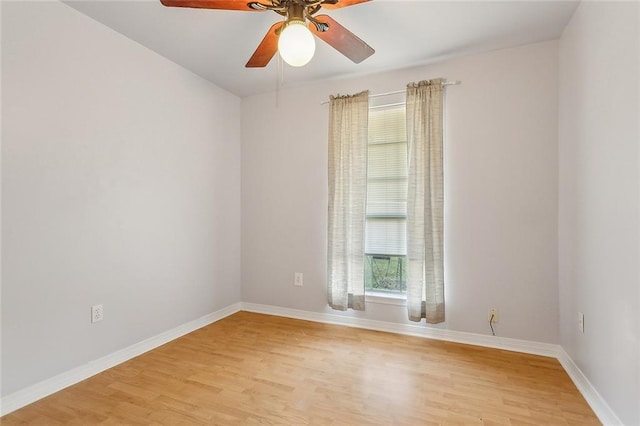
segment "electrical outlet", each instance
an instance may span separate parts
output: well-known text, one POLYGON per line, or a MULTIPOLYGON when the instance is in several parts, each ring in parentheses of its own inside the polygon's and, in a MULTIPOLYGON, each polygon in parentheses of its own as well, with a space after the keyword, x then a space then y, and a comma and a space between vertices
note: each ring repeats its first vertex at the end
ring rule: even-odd
POLYGON ((488 312, 488 321, 492 322, 493 323, 498 323, 499 321, 498 309, 496 308, 490 308, 488 312))
POLYGON ((584 333, 584 315, 582 312, 578 312, 578 323, 579 331, 582 333, 584 333))
POLYGON ((93 305, 91 308, 91 322, 93 323, 98 322, 103 320, 104 314, 103 310, 103 306, 104 305, 101 304, 97 305, 93 305))
POLYGON ((303 286, 303 273, 299 272, 295 272, 294 277, 294 285, 297 286, 303 286))

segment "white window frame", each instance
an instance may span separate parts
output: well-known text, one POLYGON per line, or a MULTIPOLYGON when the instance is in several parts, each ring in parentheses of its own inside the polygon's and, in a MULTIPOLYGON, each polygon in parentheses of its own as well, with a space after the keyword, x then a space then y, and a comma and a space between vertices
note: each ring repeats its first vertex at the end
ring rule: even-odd
MULTIPOLYGON (((390 292, 371 290, 365 289, 365 302, 369 303, 389 305, 406 306, 406 292, 390 292)), ((377 108, 404 105, 406 105, 406 94, 402 92, 376 98, 370 98, 369 106, 369 110, 377 108)))

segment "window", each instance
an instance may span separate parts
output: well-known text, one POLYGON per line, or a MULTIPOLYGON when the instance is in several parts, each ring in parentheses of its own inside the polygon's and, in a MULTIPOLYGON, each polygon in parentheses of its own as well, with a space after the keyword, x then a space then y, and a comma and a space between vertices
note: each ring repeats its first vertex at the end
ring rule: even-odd
POLYGON ((367 90, 356 95, 330 96, 328 161, 327 298, 329 306, 338 310, 365 310, 365 290, 369 289, 368 300, 377 299, 383 291, 383 303, 401 304, 396 302, 405 299, 409 320, 419 322, 424 317, 428 323, 444 322, 444 228, 443 79, 438 78, 408 84, 402 101, 377 107, 370 104, 367 90))
POLYGON ((407 144, 405 103, 369 107, 369 118, 367 162, 367 191, 365 237, 365 291, 371 291, 393 293, 406 293, 406 236, 408 171, 407 170, 407 144))

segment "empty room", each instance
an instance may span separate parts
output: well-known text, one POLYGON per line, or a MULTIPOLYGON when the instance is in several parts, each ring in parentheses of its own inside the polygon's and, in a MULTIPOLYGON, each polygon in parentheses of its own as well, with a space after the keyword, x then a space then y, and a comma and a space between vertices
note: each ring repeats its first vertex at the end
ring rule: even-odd
POLYGON ((305 424, 364 425, 640 425, 640 1, 161 0, 0 1, 1 166, 0 423, 53 425, 142 424, 184 425, 305 424))

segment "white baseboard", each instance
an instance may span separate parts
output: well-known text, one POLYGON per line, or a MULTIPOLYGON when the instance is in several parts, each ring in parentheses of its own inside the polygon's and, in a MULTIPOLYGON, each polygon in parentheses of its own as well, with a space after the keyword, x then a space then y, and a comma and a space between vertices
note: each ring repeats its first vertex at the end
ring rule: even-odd
POLYGON ((421 337, 487 347, 557 358, 587 402, 604 425, 622 425, 620 420, 561 346, 551 344, 432 328, 417 325, 393 323, 345 316, 240 302, 182 325, 96 360, 23 389, 0 399, 0 417, 97 374, 189 333, 242 310, 252 312, 325 323, 421 337))
POLYGON ((578 389, 597 416, 602 423, 607 426, 619 425, 623 425, 622 421, 619 419, 615 413, 601 396, 583 373, 566 352, 562 349, 557 358, 578 389))
POLYGON ((438 329, 415 325, 393 323, 322 313, 305 311, 243 302, 240 310, 298 319, 381 331, 454 342, 500 349, 530 354, 557 358, 583 396, 603 425, 622 425, 621 421, 560 345, 549 344, 522 340, 496 337, 456 331, 438 329))
POLYGON ((557 357, 561 350, 559 345, 543 343, 463 332, 426 327, 422 325, 403 324, 372 320, 325 313, 312 312, 243 302, 241 306, 241 310, 318 322, 373 330, 461 343, 493 348, 551 357, 557 357))
POLYGON ((237 303, 189 322, 150 338, 78 367, 45 380, 6 396, 0 400, 0 416, 2 416, 97 374, 187 334, 235 313, 240 310, 241 304, 237 303))

